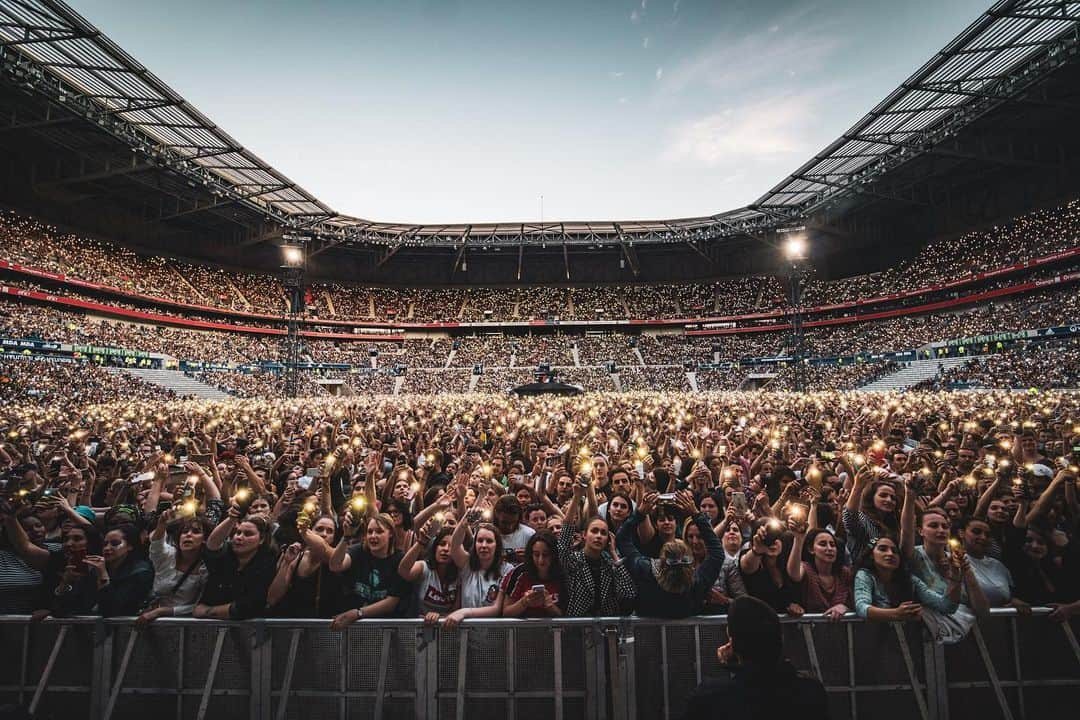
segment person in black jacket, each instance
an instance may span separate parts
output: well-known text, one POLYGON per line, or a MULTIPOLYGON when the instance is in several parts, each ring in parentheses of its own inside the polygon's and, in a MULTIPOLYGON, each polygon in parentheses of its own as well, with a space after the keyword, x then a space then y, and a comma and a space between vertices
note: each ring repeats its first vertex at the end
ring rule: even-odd
POLYGON ((718 659, 726 666, 726 677, 704 681, 689 698, 684 715, 685 720, 723 720, 797 717, 801 720, 826 720, 829 716, 827 697, 823 685, 813 678, 802 677, 784 656, 781 626, 776 612, 764 602, 751 596, 743 596, 733 601, 728 616, 728 643, 717 650, 718 659))
POLYGON ((240 508, 234 503, 230 508, 226 517, 211 533, 206 543, 205 560, 208 571, 207 583, 200 601, 193 611, 193 617, 232 620, 260 617, 265 614, 268 590, 276 571, 275 557, 270 548, 271 529, 268 521, 263 516, 251 516, 241 519, 240 508))
POLYGON ((617 547, 637 586, 637 613, 642 616, 674 618, 688 617, 702 613, 707 592, 715 582, 723 566, 725 555, 721 542, 710 525, 708 516, 700 512, 689 489, 678 493, 675 499, 675 507, 694 521, 706 546, 706 558, 699 568, 695 571, 690 547, 682 540, 674 539, 664 543, 657 559, 645 558, 633 542, 638 524, 644 517, 636 510, 621 526, 617 535, 617 547))
POLYGON ((84 561, 90 567, 94 582, 92 588, 98 614, 105 617, 138 615, 149 595, 153 584, 154 572, 152 565, 144 556, 139 541, 139 532, 134 525, 124 524, 107 531, 103 542, 102 555, 87 555, 84 561))

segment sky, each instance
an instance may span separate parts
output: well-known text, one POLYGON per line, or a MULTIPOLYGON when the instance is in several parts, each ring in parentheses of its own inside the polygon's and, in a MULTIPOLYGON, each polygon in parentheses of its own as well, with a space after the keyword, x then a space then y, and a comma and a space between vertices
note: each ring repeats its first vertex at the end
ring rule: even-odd
POLYGON ((417 223, 681 218, 711 214, 750 204, 845 131, 989 7, 991 0, 821 0, 810 2, 762 0, 191 0, 69 0, 76 10, 246 147, 338 212, 377 221, 417 223))

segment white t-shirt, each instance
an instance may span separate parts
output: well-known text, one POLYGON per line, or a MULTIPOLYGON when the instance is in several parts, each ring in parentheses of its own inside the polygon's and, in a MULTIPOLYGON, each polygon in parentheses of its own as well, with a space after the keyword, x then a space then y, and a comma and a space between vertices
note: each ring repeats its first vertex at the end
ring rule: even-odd
POLYGON ((968 557, 973 573, 988 602, 991 607, 1001 607, 1008 603, 1012 596, 1013 583, 1010 572, 1002 562, 988 555, 979 559, 969 556, 968 557))
POLYGON ((445 614, 455 609, 461 586, 460 574, 455 580, 448 585, 444 584, 434 569, 424 562, 424 572, 417 585, 417 594, 418 606, 421 613, 435 612, 445 614))
POLYGON ((503 548, 517 550, 525 548, 529 539, 535 534, 535 530, 527 525, 521 523, 515 531, 509 535, 503 534, 502 539, 503 548))
POLYGON ((486 574, 482 571, 473 571, 468 563, 461 572, 461 608, 477 608, 489 606, 495 602, 503 576, 512 571, 514 566, 503 561, 498 567, 498 572, 486 574))

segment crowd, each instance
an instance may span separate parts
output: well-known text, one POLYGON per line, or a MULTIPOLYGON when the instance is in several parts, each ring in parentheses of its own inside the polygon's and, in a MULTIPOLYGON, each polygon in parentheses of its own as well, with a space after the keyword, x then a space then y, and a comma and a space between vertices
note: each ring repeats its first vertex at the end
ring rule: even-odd
MULTIPOLYGON (((518 321, 544 319, 676 318, 744 314, 785 308, 785 279, 771 276, 720 279, 710 283, 659 285, 643 284, 581 287, 469 288, 427 288, 354 287, 330 283, 315 283, 308 294, 309 311, 315 317, 340 319, 416 321, 518 321)), ((0 215, 0 236, 4 249, 1 259, 110 286, 125 292, 236 311, 282 314, 287 306, 280 279, 272 275, 211 267, 174 258, 139 254, 115 244, 62 233, 54 228, 10 213, 0 215)), ((803 292, 805 306, 846 302, 916 289, 1075 247, 1080 233, 1080 200, 1059 207, 1030 213, 1000 226, 931 242, 912 259, 879 273, 835 280, 810 277, 803 292)))
POLYGON ((782 614, 822 613, 834 620, 852 612, 870 622, 923 622, 940 642, 957 641, 993 607, 1052 606, 1055 621, 1080 614, 1080 556, 1077 464, 1080 458, 1080 399, 1069 393, 913 393, 872 397, 849 393, 780 394, 635 392, 559 399, 474 395, 291 401, 237 400, 224 403, 126 398, 93 406, 79 393, 49 399, 5 397, 1 406, 0 614, 137 616, 142 623, 173 615, 200 618, 321 617, 338 630, 366 617, 418 617, 452 630, 469 618, 637 615, 670 618, 724 612, 733 599, 752 595, 782 614))
POLYGON ((18 355, 2 355, 0 359, 0 406, 5 407, 38 404, 41 408, 71 404, 75 406, 137 400, 160 400, 172 397, 166 389, 145 382, 133 375, 115 372, 88 363, 58 359, 47 360, 28 358, 18 355))
POLYGON ((919 385, 918 389, 944 389, 954 387, 990 389, 995 388, 1029 389, 1072 388, 1080 387, 1080 345, 1075 340, 1065 342, 1034 345, 1013 349, 1002 353, 976 358, 964 365, 950 368, 919 385))

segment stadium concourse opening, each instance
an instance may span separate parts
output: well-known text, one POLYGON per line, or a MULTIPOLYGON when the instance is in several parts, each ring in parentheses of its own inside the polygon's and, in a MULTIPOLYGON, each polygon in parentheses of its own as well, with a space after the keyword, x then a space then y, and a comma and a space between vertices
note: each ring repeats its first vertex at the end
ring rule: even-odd
MULTIPOLYGON (((57 0, 0 0, 0 641, 7 650, 0 679, 0 717, 122 718, 156 712, 179 718, 598 718, 784 716, 860 718, 1056 717, 1080 696, 1080 85, 1080 2, 999 0, 832 142, 745 207, 678 219, 429 223, 371 221, 340 213, 236 140, 75 9, 57 0)), ((632 28, 654 21, 657 3, 633 3, 632 28)), ((158 41, 171 30, 148 23, 139 32, 158 41)))

